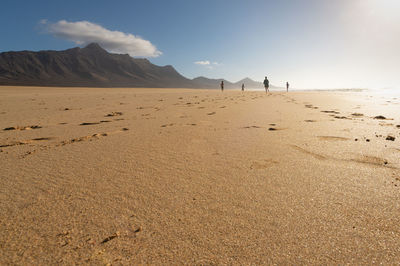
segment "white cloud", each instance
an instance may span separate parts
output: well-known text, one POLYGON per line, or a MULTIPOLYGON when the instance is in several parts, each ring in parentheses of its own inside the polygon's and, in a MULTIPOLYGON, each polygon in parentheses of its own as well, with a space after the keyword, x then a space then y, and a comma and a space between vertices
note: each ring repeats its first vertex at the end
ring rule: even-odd
POLYGON ((97 24, 86 21, 69 22, 65 20, 61 20, 55 23, 50 23, 46 20, 42 20, 38 23, 45 24, 47 32, 57 37, 71 41, 79 45, 86 45, 93 42, 97 43, 105 49, 111 52, 118 53, 127 53, 132 56, 149 57, 156 57, 162 54, 150 41, 142 39, 141 37, 128 33, 117 31, 111 31, 97 24))
POLYGON ((205 67, 209 69, 214 69, 214 67, 222 65, 220 63, 216 62, 211 62, 208 60, 204 60, 202 61, 197 61, 193 63, 199 65, 200 65, 205 67))
POLYGON ((210 61, 206 60, 204 61, 198 61, 194 62, 195 64, 207 66, 208 65, 210 65, 210 61))

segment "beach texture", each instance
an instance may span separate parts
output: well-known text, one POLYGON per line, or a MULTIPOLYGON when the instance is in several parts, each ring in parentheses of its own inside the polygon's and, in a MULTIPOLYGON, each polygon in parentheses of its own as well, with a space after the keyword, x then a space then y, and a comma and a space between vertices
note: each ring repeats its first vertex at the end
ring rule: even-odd
POLYGON ((268 95, 260 91, 232 91, 169 89, 128 89, 0 87, 0 264, 41 264, 182 264, 201 265, 234 264, 327 264, 398 263, 400 259, 400 98, 384 98, 356 92, 274 92, 268 95))

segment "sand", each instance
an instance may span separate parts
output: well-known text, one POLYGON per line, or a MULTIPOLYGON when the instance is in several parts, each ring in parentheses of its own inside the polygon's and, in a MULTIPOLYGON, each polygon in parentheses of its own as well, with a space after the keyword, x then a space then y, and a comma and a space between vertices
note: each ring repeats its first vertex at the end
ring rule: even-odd
POLYGON ((399 98, 388 98, 353 92, 274 92, 268 95, 263 92, 171 89, 128 89, 0 87, 0 264, 185 264, 202 265, 225 264, 326 264, 397 263, 400 259, 400 133, 399 98))

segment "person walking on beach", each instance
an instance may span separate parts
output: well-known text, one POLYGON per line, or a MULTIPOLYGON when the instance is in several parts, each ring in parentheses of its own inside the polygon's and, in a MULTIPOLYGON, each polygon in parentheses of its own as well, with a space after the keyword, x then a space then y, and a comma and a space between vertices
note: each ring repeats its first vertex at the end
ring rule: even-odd
POLYGON ((269 91, 269 80, 267 78, 267 76, 266 76, 263 83, 264 83, 264 86, 267 94, 269 91))
POLYGON ((289 83, 287 82, 286 81, 286 85, 287 93, 289 88, 289 83))
POLYGON ((220 84, 221 90, 222 92, 224 89, 224 81, 222 80, 220 84))
POLYGON ((245 86, 243 82, 242 87, 242 91, 244 91, 244 88, 245 86))

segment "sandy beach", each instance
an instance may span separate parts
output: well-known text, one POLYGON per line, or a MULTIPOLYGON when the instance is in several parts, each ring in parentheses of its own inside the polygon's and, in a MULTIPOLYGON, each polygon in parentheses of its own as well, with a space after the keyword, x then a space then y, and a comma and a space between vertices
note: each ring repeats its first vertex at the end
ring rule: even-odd
POLYGON ((202 265, 237 264, 331 264, 398 263, 400 258, 400 115, 400 98, 372 96, 361 92, 273 92, 268 95, 261 91, 235 91, 170 89, 0 87, 0 264, 33 265, 65 264, 179 264, 202 265))

